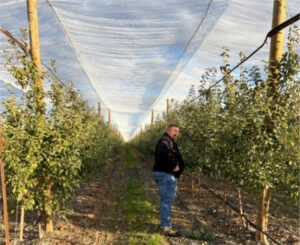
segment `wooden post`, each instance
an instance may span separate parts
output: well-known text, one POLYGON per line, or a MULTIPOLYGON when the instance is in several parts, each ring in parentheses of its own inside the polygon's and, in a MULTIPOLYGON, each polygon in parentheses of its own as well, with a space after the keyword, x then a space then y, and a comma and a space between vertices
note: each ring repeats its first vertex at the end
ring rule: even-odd
POLYGON ((0 153, 1 157, 0 160, 1 178, 2 193, 3 207, 4 222, 5 236, 5 244, 8 245, 10 244, 9 228, 9 224, 7 206, 7 199, 6 190, 5 171, 4 164, 2 158, 3 149, 2 140, 2 126, 0 121, 0 153))
MULTIPOLYGON (((30 45, 30 51, 32 59, 32 60, 36 66, 37 70, 37 76, 38 76, 35 82, 36 84, 36 89, 42 91, 43 89, 43 83, 41 77, 41 58, 40 54, 39 33, 38 23, 37 6, 37 1, 35 0, 27 0, 27 4, 28 18, 29 25, 30 45)), ((39 97, 35 102, 37 104, 37 108, 40 112, 42 117, 44 117, 45 106, 43 97, 39 97)))
MULTIPOLYGON (((270 57, 269 55, 270 60, 275 60, 277 61, 281 59, 282 55, 284 36, 284 29, 282 29, 282 30, 276 33, 271 39, 270 52, 270 57)), ((286 0, 274 0, 273 13, 272 28, 273 28, 284 22, 286 18, 286 0)))
MULTIPOLYGON (((271 63, 280 60, 282 56, 284 37, 284 29, 281 30, 271 37, 271 41, 269 59, 271 63)), ((286 0, 274 0, 273 12, 272 27, 273 28, 274 28, 285 21, 286 17, 286 0)), ((278 81, 276 78, 278 74, 278 70, 274 69, 272 69, 272 73, 269 78, 270 80, 270 84, 269 84, 272 90, 273 95, 272 95, 276 100, 278 93, 278 81)))
POLYGON ((154 109, 152 109, 151 120, 151 125, 153 125, 154 121, 154 109))
POLYGON ((168 98, 167 100, 167 106, 166 111, 167 119, 169 117, 170 109, 170 103, 168 98))
MULTIPOLYGON (((35 87, 36 91, 35 92, 36 96, 35 101, 37 108, 42 120, 45 122, 45 108, 44 99, 42 95, 43 90, 43 86, 41 74, 42 74, 41 69, 41 58, 40 54, 39 35, 38 21, 37 8, 37 0, 27 0, 27 7, 29 27, 30 41, 30 49, 32 60, 36 66, 37 70, 37 77, 35 83, 35 87)), ((51 183, 49 183, 47 188, 44 194, 45 198, 45 206, 44 210, 45 216, 45 222, 46 232, 53 232, 52 209, 52 200, 51 187, 51 183)), ((44 181, 48 181, 47 177, 44 181)))
MULTIPOLYGON (((269 187, 263 187, 261 191, 261 197, 258 208, 257 219, 257 227, 263 231, 267 231, 269 206, 270 202, 270 191, 269 187)), ((282 55, 284 36, 284 31, 282 30, 273 35, 271 39, 270 52, 269 58, 271 63, 275 61, 279 61, 281 59, 282 55)), ((272 27, 273 28, 285 21, 286 15, 286 0, 274 0, 273 12, 272 27)), ((271 109, 273 112, 276 111, 277 107, 278 88, 279 86, 278 80, 276 79, 278 71, 272 68, 272 73, 269 78, 270 83, 269 84, 271 92, 270 94, 273 98, 271 109)), ((266 116, 265 122, 267 127, 267 131, 270 135, 273 132, 274 128, 273 118, 266 116)), ((267 238, 262 232, 258 231, 256 233, 256 241, 264 244, 268 244, 267 238)))
POLYGON ((100 122, 102 118, 101 115, 101 104, 102 103, 98 102, 98 118, 100 122))

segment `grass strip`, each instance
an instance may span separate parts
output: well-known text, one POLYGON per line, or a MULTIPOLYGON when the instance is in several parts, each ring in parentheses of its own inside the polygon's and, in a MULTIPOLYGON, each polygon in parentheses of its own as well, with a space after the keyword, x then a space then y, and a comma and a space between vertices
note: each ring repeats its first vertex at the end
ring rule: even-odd
MULTIPOLYGON (((167 244, 164 237, 160 233, 159 227, 158 212, 153 204, 147 198, 145 184, 137 180, 130 180, 127 184, 122 191, 122 197, 118 204, 122 213, 122 217, 121 221, 124 227, 126 227, 126 231, 123 235, 130 245, 160 245, 167 244)), ((139 166, 139 162, 138 162, 130 148, 126 145, 124 157, 125 163, 125 167, 124 171, 126 171, 126 168, 134 168, 139 166)))

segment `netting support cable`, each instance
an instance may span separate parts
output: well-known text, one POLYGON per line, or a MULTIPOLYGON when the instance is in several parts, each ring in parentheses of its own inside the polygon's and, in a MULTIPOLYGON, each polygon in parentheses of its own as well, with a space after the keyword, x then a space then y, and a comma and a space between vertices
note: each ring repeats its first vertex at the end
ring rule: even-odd
MULTIPOLYGON (((201 27, 208 15, 210 7, 213 1, 214 0, 210 0, 207 6, 206 11, 204 15, 201 20, 196 29, 189 40, 180 56, 178 59, 176 64, 170 73, 164 85, 165 88, 168 84, 168 82, 174 72, 177 68, 181 60, 186 53, 191 44, 192 40, 196 37, 195 36, 199 31, 201 27)), ((162 94, 165 89, 163 87, 162 92, 162 94)), ((173 79, 173 82, 177 80, 175 79, 173 79)), ((171 82, 170 86, 172 84, 171 82)), ((160 96, 159 94, 158 98, 160 96)), ((178 75, 177 76, 178 78, 178 75)))
POLYGON ((69 33, 62 22, 58 14, 50 1, 51 0, 48 0, 46 1, 53 12, 59 23, 65 35, 77 58, 83 70, 91 85, 102 104, 103 105, 107 108, 109 107, 104 103, 104 102, 97 90, 95 86, 90 77, 84 62, 81 57, 70 36, 69 33))
MULTIPOLYGON (((148 112, 151 111, 151 108, 154 108, 156 104, 159 100, 162 95, 163 95, 164 91, 166 91, 166 87, 172 85, 172 83, 171 82, 168 86, 168 80, 169 82, 170 78, 178 66, 181 60, 187 51, 192 41, 204 22, 204 21, 207 17, 209 12, 209 10, 213 1, 214 0, 210 0, 206 8, 206 11, 204 15, 198 25, 188 42, 185 47, 178 60, 176 64, 170 73, 165 82, 162 89, 148 111, 148 112)), ((177 81, 175 80, 177 79, 173 79, 173 82, 177 81)), ((138 124, 140 124, 139 122, 138 124)), ((178 75, 177 76, 178 78, 178 75)))
MULTIPOLYGON (((17 44, 25 53, 29 54, 30 52, 30 50, 27 45, 23 42, 19 40, 15 37, 8 31, 0 26, 0 32, 1 32, 11 40, 17 44)), ((58 81, 65 87, 66 87, 65 83, 58 77, 48 65, 43 62, 41 62, 42 64, 57 80, 58 81)))
POLYGON ((0 30, 3 34, 16 43, 17 43, 20 48, 27 53, 31 52, 30 51, 30 50, 25 43, 24 43, 16 38, 8 31, 0 26, 0 30))

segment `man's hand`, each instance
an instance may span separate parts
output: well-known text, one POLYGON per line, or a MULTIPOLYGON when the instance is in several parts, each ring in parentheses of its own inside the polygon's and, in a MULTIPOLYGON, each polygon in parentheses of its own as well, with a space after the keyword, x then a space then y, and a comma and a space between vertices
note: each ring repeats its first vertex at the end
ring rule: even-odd
POLYGON ((173 172, 175 172, 179 171, 179 166, 177 164, 176 166, 173 170, 173 172))

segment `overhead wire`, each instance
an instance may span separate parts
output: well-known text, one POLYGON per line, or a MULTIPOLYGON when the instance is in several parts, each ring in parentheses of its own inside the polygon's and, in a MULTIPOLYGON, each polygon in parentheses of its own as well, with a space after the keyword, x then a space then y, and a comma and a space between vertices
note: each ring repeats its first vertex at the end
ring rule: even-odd
POLYGON ((267 33, 265 38, 262 44, 259 46, 250 54, 243 59, 236 65, 231 69, 222 77, 211 85, 206 89, 200 92, 198 96, 197 96, 191 100, 185 103, 185 105, 189 105, 194 102, 209 91, 211 89, 220 83, 229 75, 241 65, 247 61, 248 60, 262 48, 267 42, 268 38, 272 37, 275 34, 279 31, 292 24, 300 19, 300 13, 298 13, 298 14, 294 16, 282 23, 272 29, 267 33))
POLYGON ((192 103, 198 99, 203 95, 207 93, 209 90, 217 85, 221 82, 236 69, 241 65, 244 63, 260 50, 267 42, 268 38, 272 37, 275 34, 282 29, 292 24, 300 19, 300 14, 298 14, 293 17, 289 19, 277 26, 270 30, 267 34, 262 44, 255 49, 251 54, 247 56, 243 59, 236 65, 231 69, 221 78, 211 85, 206 89, 200 92, 201 93, 190 101, 187 102, 187 106, 188 105, 192 103))
POLYGON ((56 78, 63 86, 64 87, 66 88, 67 86, 57 75, 54 71, 53 73, 53 71, 48 65, 43 62, 42 61, 42 65, 56 78))

